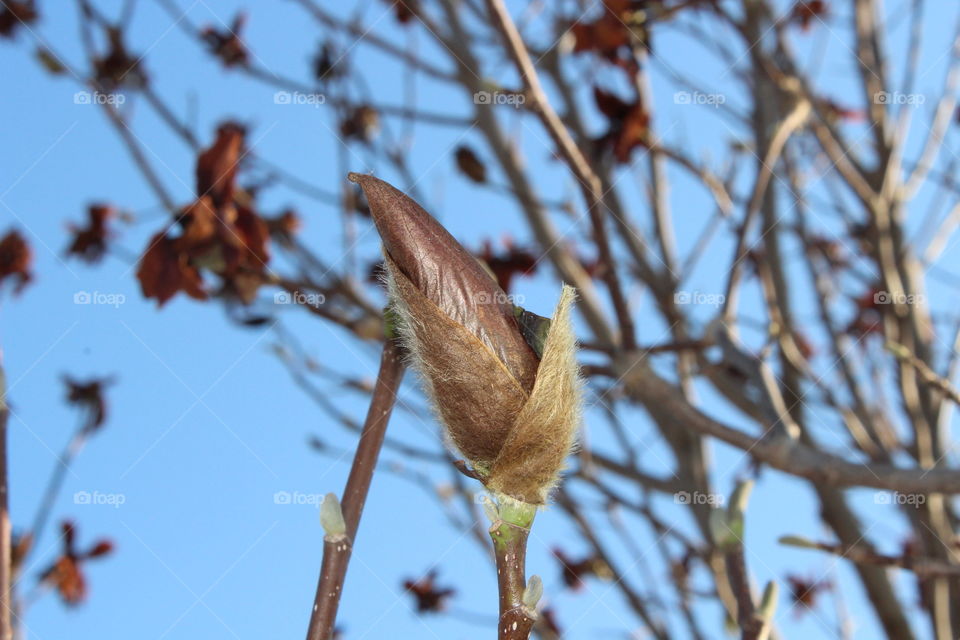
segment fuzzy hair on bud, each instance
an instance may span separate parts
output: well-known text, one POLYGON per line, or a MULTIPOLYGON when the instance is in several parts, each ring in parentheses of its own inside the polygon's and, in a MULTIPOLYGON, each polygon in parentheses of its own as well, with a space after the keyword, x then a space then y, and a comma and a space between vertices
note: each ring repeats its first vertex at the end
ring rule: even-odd
POLYGON ((570 317, 575 293, 571 287, 564 286, 544 344, 543 353, 532 392, 518 415, 500 452, 490 469, 488 485, 492 490, 536 504, 544 503, 547 493, 556 485, 566 457, 572 449, 581 419, 582 403, 581 381, 576 356, 576 342, 570 317))
POLYGON ((412 365, 419 373, 423 385, 454 447, 481 473, 487 473, 499 453, 517 415, 526 401, 527 395, 517 379, 513 377, 496 355, 468 329, 445 314, 415 287, 387 256, 386 260, 392 301, 401 319, 399 333, 412 365))
POLYGON ((573 448, 581 417, 581 382, 576 356, 576 344, 570 317, 575 290, 565 286, 549 329, 532 390, 528 395, 496 357, 468 331, 451 321, 419 295, 402 276, 388 267, 393 298, 402 319, 400 334, 452 444, 484 476, 489 490, 531 504, 544 504, 550 490, 556 485, 566 457, 573 448))
POLYGON ((566 456, 570 453, 581 418, 581 386, 571 314, 575 291, 565 285, 551 323, 525 312, 519 314, 492 277, 480 265, 436 220, 402 192, 375 177, 350 174, 350 179, 359 183, 366 193, 372 216, 383 241, 387 280, 393 311, 399 319, 397 332, 453 447, 467 459, 493 493, 527 504, 542 504, 557 482, 566 456))

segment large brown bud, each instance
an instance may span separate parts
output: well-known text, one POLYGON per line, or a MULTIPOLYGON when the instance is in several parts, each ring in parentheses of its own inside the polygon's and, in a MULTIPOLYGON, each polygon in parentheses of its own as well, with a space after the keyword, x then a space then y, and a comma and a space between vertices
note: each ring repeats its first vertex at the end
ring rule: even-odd
POLYGON ((452 443, 481 475, 490 489, 529 503, 542 503, 555 481, 572 444, 580 416, 580 386, 570 314, 574 290, 565 287, 553 321, 537 351, 528 342, 517 319, 522 315, 480 263, 412 199, 385 182, 369 175, 349 174, 349 179, 362 185, 377 229, 382 237, 392 303, 400 318, 400 333, 452 443))

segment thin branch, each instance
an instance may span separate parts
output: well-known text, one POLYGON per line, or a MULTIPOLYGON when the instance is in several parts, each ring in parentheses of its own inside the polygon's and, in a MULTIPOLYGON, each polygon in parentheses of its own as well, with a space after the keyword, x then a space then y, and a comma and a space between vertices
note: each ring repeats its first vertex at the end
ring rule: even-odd
POLYGON ((532 106, 580 185, 586 202, 600 259, 606 266, 604 276, 620 326, 622 346, 628 350, 635 346, 634 326, 621 285, 610 246, 603 214, 606 208, 603 202, 602 183, 574 141, 549 101, 540 83, 538 73, 521 36, 501 0, 487 0, 487 6, 503 36, 532 102, 532 106))
POLYGON ((937 493, 960 494, 960 473, 955 469, 937 469, 901 468, 885 464, 860 464, 851 462, 809 446, 781 438, 766 438, 749 435, 711 418, 687 402, 676 388, 652 371, 646 363, 636 361, 634 356, 634 361, 623 364, 625 389, 630 398, 641 403, 658 419, 673 424, 679 429, 687 429, 716 438, 748 453, 754 458, 784 472, 835 487, 852 486, 870 487, 904 493, 937 493))
POLYGON ((307 640, 329 640, 332 636, 338 607, 350 557, 364 506, 389 419, 405 369, 399 347, 394 341, 388 340, 384 346, 377 380, 341 502, 344 520, 346 524, 346 539, 342 541, 325 541, 323 559, 307 636, 307 640))
POLYGON ((8 508, 7 428, 9 417, 5 372, 0 364, 0 640, 12 640, 14 636, 12 618, 14 604, 13 599, 13 583, 12 574, 11 525, 8 508))
POLYGON ((847 545, 798 539, 794 543, 790 536, 780 539, 782 543, 798 547, 819 550, 848 560, 856 564, 863 564, 891 568, 897 568, 913 572, 919 577, 946 576, 960 576, 960 566, 950 564, 930 558, 919 558, 908 555, 897 556, 878 553, 857 545, 847 545))

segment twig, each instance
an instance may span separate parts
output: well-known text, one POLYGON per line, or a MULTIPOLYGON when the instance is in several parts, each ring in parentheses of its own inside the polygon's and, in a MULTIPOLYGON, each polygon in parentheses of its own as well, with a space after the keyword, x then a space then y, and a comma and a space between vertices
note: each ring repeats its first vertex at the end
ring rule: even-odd
POLYGON ((504 499, 499 504, 499 519, 492 524, 489 531, 493 542, 497 569, 500 614, 498 626, 498 638, 505 640, 527 640, 536 620, 536 613, 524 603, 523 596, 526 588, 525 565, 527 541, 536 510, 535 505, 504 499))
POLYGON ((752 457, 784 472, 835 487, 860 486, 910 493, 960 493, 960 473, 955 469, 946 468, 940 469, 902 468, 887 464, 862 464, 854 463, 807 445, 783 439, 766 439, 748 434, 728 426, 708 416, 685 400, 677 389, 651 370, 648 364, 637 361, 634 355, 623 359, 620 370, 628 372, 624 375, 625 392, 630 399, 643 404, 658 417, 680 429, 690 429, 701 434, 713 437, 748 452, 752 457))
POLYGON ((345 541, 325 541, 323 559, 307 636, 307 640, 329 640, 332 636, 343 585, 364 504, 367 496, 389 419, 404 372, 404 368, 399 346, 391 339, 384 344, 377 380, 341 502, 346 529, 345 541))
POLYGON ((937 389, 955 403, 960 404, 960 392, 951 385, 949 381, 945 379, 932 370, 929 365, 914 354, 905 346, 894 341, 887 341, 886 348, 899 360, 913 367, 924 381, 937 389))
POLYGON ((33 538, 31 548, 38 549, 37 544, 43 534, 57 498, 61 491, 68 471, 73 461, 82 450, 86 442, 88 433, 81 425, 68 442, 62 453, 57 459, 57 464, 49 479, 39 507, 35 515, 30 531, 33 538))
POLYGON ((763 627, 763 621, 755 616, 756 611, 751 592, 744 556, 744 550, 742 544, 737 544, 725 552, 725 562, 728 576, 730 580, 732 589, 736 597, 738 608, 738 624, 741 629, 741 640, 757 640, 763 627))
POLYGON ((0 365, 0 640, 13 640, 12 614, 13 606, 11 554, 11 526, 8 509, 7 429, 9 414, 6 393, 6 380, 4 371, 0 365))
POLYGON ((814 541, 792 536, 785 536, 780 539, 781 544, 822 551, 850 561, 856 564, 863 564, 902 569, 915 573, 918 577, 947 576, 960 576, 960 566, 950 564, 931 558, 918 558, 907 555, 897 556, 878 553, 857 545, 847 545, 814 541))
POLYGON ((487 0, 487 6, 503 36, 532 102, 532 107, 558 148, 558 152, 568 165, 580 185, 588 210, 600 260, 606 267, 604 275, 621 330, 621 346, 628 351, 635 347, 634 326, 615 265, 606 229, 603 213, 605 209, 603 202, 602 183, 572 138, 549 101, 540 83, 538 74, 520 34, 501 0, 487 0))

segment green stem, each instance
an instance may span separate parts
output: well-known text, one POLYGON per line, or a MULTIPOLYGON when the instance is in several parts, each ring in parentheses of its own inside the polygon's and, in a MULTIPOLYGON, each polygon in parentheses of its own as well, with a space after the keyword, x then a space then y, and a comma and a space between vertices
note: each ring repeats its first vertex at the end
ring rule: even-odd
POLYGON ((498 497, 499 517, 491 526, 489 531, 494 547, 498 578, 500 616, 498 626, 498 640, 527 640, 536 619, 536 613, 524 604, 523 595, 526 587, 525 566, 526 547, 530 529, 536 513, 536 505, 520 502, 502 496, 498 497))

